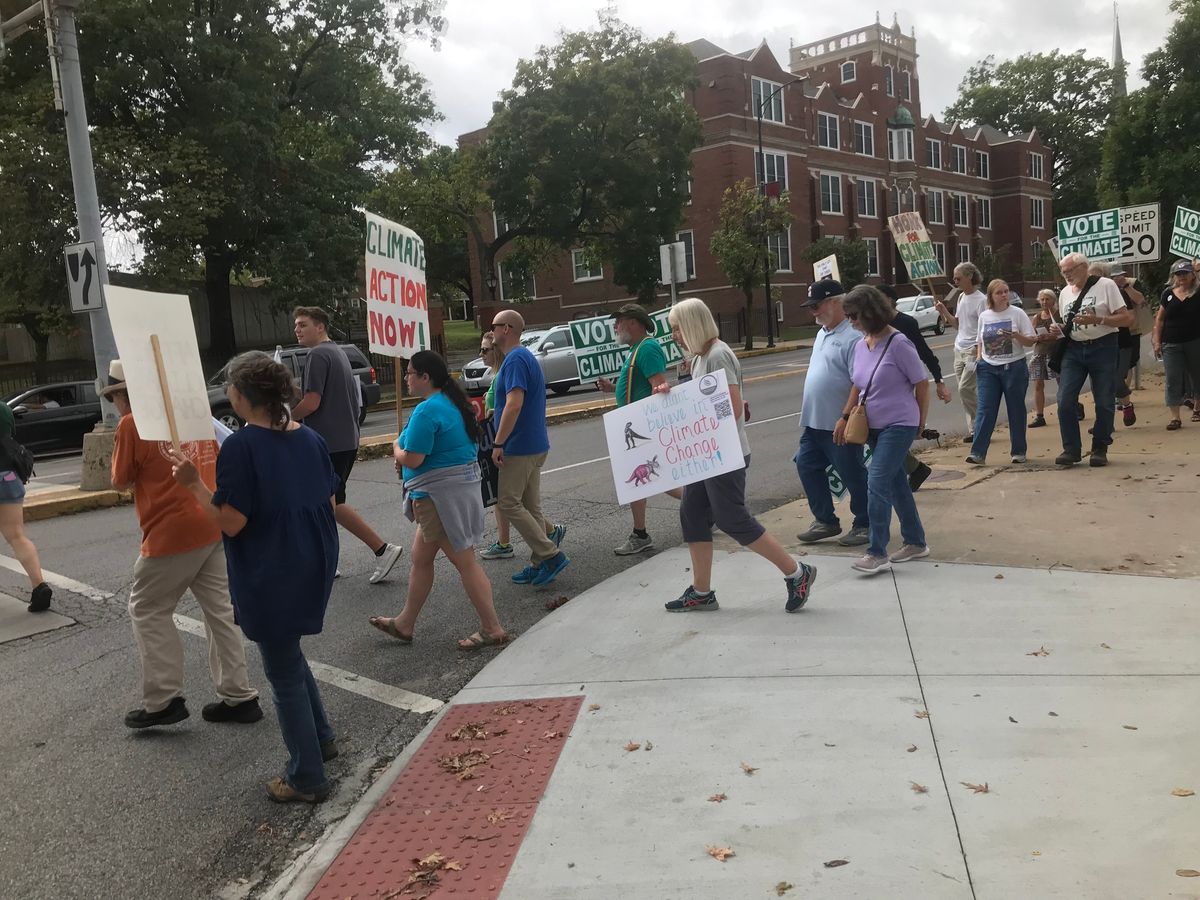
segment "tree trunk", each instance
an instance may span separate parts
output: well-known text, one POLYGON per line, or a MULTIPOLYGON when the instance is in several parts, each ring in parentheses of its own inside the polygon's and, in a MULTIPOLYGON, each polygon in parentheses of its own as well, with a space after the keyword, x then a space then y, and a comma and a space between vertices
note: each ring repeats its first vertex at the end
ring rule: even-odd
POLYGON ((209 311, 210 338, 209 353, 215 358, 223 360, 232 357, 236 349, 236 340, 232 313, 230 280, 233 266, 233 254, 224 248, 205 251, 205 293, 209 311))
POLYGON ((50 381, 48 361, 48 353, 49 335, 27 329, 29 334, 35 345, 34 377, 36 382, 44 384, 50 381))
POLYGON ((745 314, 746 322, 746 332, 744 349, 748 351, 754 349, 754 300, 752 288, 744 288, 744 292, 746 300, 745 314))

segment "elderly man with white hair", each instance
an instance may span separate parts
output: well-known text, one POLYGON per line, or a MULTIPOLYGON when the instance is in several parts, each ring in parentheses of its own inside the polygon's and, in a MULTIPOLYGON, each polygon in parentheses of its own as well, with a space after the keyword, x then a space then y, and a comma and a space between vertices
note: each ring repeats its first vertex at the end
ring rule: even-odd
POLYGON ((1059 308, 1062 335, 1069 340, 1061 359, 1058 396, 1059 422, 1063 451, 1055 460, 1057 466, 1067 468, 1082 460, 1082 445, 1078 416, 1064 415, 1062 411, 1077 409, 1080 390, 1090 376, 1096 413, 1092 437, 1090 465, 1096 467, 1107 465, 1107 450, 1112 438, 1115 410, 1116 372, 1118 364, 1118 330, 1133 324, 1134 312, 1127 307, 1118 287, 1110 278, 1088 274, 1089 260, 1082 253, 1070 253, 1061 260, 1060 269, 1068 284, 1060 291, 1059 308))

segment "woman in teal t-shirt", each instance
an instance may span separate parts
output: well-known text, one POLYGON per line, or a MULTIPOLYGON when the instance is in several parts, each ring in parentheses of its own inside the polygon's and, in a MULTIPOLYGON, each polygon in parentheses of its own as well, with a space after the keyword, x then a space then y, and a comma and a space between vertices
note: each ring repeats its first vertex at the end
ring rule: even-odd
POLYGON ((480 432, 473 408, 437 353, 421 350, 410 361, 406 378, 409 392, 422 399, 413 412, 393 451, 397 468, 402 473, 413 519, 418 525, 411 549, 409 585, 405 605, 396 617, 373 616, 369 624, 406 644, 411 643, 416 621, 432 589, 436 555, 442 551, 458 571, 462 584, 480 619, 480 630, 458 642, 459 649, 468 651, 509 642, 512 637, 500 623, 494 607, 492 587, 477 558, 474 545, 482 536, 483 510, 477 461, 480 432))

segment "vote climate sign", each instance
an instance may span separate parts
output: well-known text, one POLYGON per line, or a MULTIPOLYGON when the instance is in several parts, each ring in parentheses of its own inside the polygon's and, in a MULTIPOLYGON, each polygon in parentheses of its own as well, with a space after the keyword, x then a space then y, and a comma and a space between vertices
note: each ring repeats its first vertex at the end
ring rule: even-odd
POLYGON ((1191 260, 1200 258, 1200 212, 1180 206, 1176 210, 1173 231, 1170 244, 1170 252, 1174 255, 1191 260))
POLYGON ((366 211, 365 265, 369 339, 371 352, 393 357, 411 358, 416 352, 430 348, 430 332, 425 273, 426 263, 423 240, 410 229, 366 211))
POLYGON ((1073 252, 1082 253, 1091 260, 1114 260, 1122 256, 1121 209, 1114 208, 1056 220, 1060 253, 1064 256, 1073 252))
MULTIPOLYGON (((610 316, 606 315, 576 320, 570 323, 570 331, 580 382, 589 383, 601 378, 615 379, 631 349, 618 342, 615 330, 615 320, 610 316)), ((659 343, 665 353, 668 365, 672 365, 682 360, 682 352, 671 336, 668 319, 669 307, 649 314, 655 325, 655 331, 651 336, 659 343)))

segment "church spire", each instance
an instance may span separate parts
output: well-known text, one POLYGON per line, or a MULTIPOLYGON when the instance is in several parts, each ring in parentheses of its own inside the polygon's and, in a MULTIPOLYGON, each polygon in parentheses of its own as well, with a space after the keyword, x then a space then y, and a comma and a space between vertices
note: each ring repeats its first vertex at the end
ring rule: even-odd
POLYGON ((1114 21, 1112 59, 1112 65, 1115 74, 1114 83, 1114 92, 1116 96, 1124 98, 1127 94, 1127 86, 1125 68, 1125 60, 1123 56, 1119 22, 1119 17, 1116 1, 1113 6, 1114 21))

